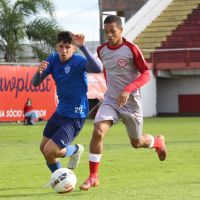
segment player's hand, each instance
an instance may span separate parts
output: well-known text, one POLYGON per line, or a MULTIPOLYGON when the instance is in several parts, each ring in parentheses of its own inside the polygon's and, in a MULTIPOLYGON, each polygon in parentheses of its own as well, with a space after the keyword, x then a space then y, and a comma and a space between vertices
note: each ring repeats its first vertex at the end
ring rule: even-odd
POLYGON ((42 61, 39 65, 37 71, 37 73, 42 74, 42 73, 47 67, 49 63, 46 61, 42 61))
POLYGON ((85 42, 85 36, 82 34, 75 34, 73 37, 73 44, 74 44, 79 47, 83 46, 85 42))
POLYGON ((117 101, 117 105, 120 107, 124 107, 122 106, 126 105, 127 102, 130 95, 130 93, 126 91, 122 91, 120 95, 119 94, 117 101))

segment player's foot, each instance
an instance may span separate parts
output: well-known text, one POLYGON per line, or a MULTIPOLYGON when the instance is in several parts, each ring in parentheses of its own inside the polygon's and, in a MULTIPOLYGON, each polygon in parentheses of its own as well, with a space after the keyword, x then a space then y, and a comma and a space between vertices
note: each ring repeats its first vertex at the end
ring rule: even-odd
POLYGON ((155 139, 156 144, 157 142, 156 147, 156 149, 155 147, 157 153, 160 160, 160 161, 164 161, 165 160, 167 155, 167 151, 165 143, 165 139, 164 136, 160 135, 161 136, 156 136, 155 139))
POLYGON ((78 148, 77 152, 74 154, 70 156, 70 158, 67 168, 72 169, 72 170, 76 168, 78 165, 80 161, 80 158, 84 150, 84 149, 83 145, 79 144, 77 144, 78 148))
POLYGON ((81 186, 80 184, 80 188, 79 186, 80 190, 88 190, 92 187, 97 187, 99 185, 99 181, 98 178, 89 177, 81 186))

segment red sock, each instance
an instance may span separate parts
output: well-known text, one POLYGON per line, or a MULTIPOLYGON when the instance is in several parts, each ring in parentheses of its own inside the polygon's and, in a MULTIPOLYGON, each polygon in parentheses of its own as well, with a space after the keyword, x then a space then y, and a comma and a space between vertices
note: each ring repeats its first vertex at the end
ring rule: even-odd
POLYGON ((98 174, 97 176, 98 172, 98 168, 100 163, 99 162, 95 162, 89 161, 90 171, 90 177, 97 178, 98 174))
POLYGON ((160 141, 161 143, 160 138, 156 137, 154 139, 154 146, 152 147, 156 148, 160 147, 160 141))

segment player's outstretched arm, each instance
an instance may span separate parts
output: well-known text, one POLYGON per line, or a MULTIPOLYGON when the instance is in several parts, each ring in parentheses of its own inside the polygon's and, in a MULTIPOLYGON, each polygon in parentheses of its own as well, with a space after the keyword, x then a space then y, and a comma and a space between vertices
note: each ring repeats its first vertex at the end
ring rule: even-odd
POLYGON ((48 66, 48 62, 46 61, 42 61, 38 66, 38 68, 35 74, 32 79, 32 83, 34 87, 39 86, 37 85, 41 85, 40 84, 45 78, 45 76, 42 76, 42 74, 47 67, 48 66))
POLYGON ((102 72, 103 68, 103 66, 101 62, 96 58, 94 56, 88 49, 86 46, 82 46, 81 48, 80 46, 80 49, 84 54, 86 56, 87 60, 86 68, 87 72, 98 73, 102 72))
POLYGON ((86 56, 87 60, 86 68, 87 72, 98 73, 102 72, 103 68, 102 64, 98 59, 93 56, 93 55, 85 45, 85 38, 83 34, 76 34, 78 35, 74 35, 73 39, 73 43, 80 48, 80 49, 84 54, 86 56))

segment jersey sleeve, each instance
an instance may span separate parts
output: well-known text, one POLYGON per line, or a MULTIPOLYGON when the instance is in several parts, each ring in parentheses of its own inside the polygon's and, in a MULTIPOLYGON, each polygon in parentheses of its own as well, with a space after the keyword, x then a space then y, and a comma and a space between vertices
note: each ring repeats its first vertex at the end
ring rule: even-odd
POLYGON ((87 59, 84 57, 79 55, 79 64, 80 70, 81 72, 86 71, 87 71, 86 67, 87 63, 87 59))
POLYGON ((146 62, 140 50, 136 45, 130 44, 128 45, 132 52, 133 56, 133 61, 135 66, 138 70, 140 72, 140 76, 131 83, 124 88, 124 90, 130 93, 140 88, 147 83, 150 79, 150 73, 146 62))
POLYGON ((49 63, 47 67, 43 72, 44 73, 40 74, 36 72, 33 77, 32 80, 33 87, 34 85, 35 87, 39 85, 40 85, 41 81, 42 83, 44 79, 50 74, 51 74, 51 72, 53 64, 52 55, 51 55, 45 60, 49 63))
POLYGON ((100 73, 102 71, 102 67, 100 61, 99 63, 98 59, 96 59, 86 46, 82 46, 81 48, 80 46, 80 50, 83 52, 87 59, 87 62, 85 66, 87 72, 96 73, 100 73))
POLYGON ((56 54, 54 53, 50 55, 49 55, 46 60, 48 63, 48 65, 44 72, 42 73, 41 78, 43 81, 44 79, 44 78, 48 76, 50 74, 51 74, 54 63, 54 61, 56 54))

